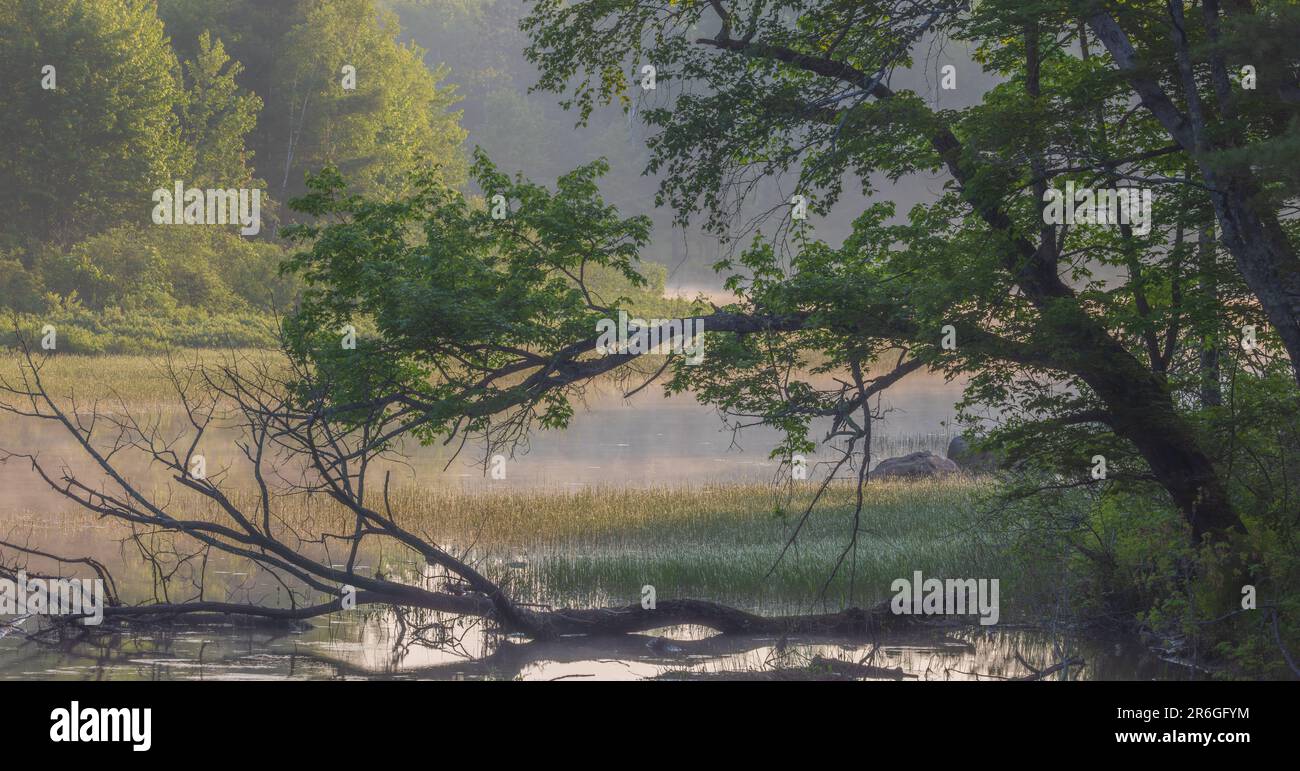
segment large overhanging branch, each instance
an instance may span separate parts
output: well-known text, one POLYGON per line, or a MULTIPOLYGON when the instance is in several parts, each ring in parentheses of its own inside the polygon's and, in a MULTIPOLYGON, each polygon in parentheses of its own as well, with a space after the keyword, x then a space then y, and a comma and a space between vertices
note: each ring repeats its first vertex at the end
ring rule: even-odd
MULTIPOLYGON (((430 610, 455 617, 478 617, 491 621, 498 630, 546 640, 569 635, 623 634, 680 624, 702 625, 726 633, 864 633, 903 623, 884 604, 868 610, 852 608, 839 613, 766 618, 702 599, 661 599, 652 610, 638 604, 605 608, 541 610, 520 605, 469 561, 400 526, 385 497, 382 509, 366 504, 357 468, 378 457, 377 449, 355 454, 349 444, 357 439, 314 412, 281 411, 265 396, 275 393, 274 385, 239 373, 235 366, 203 371, 196 382, 207 383, 216 400, 181 395, 185 415, 201 434, 217 419, 243 431, 243 463, 259 483, 252 510, 226 490, 230 472, 196 479, 187 465, 198 442, 165 437, 154 423, 137 420, 122 404, 114 414, 92 407, 89 414, 70 412, 51 395, 41 376, 42 363, 20 341, 25 364, 18 382, 0 379, 0 409, 29 419, 50 421, 67 432, 103 482, 65 467, 54 468, 36 455, 0 449, 0 460, 24 460, 50 489, 96 516, 156 535, 171 534, 255 564, 291 590, 289 607, 208 598, 200 584, 192 598, 130 604, 114 595, 102 614, 109 622, 137 622, 216 614, 260 618, 280 622, 299 621, 343 610, 345 598, 357 606, 376 605, 430 610), (385 539, 409 549, 438 570, 442 588, 429 589, 388 577, 362 575, 353 568, 361 539, 385 539), (291 526, 277 509, 286 497, 303 494, 329 497, 357 519, 351 533, 303 532, 291 526), (172 481, 208 504, 209 513, 186 513, 197 506, 193 501, 158 500, 125 471, 125 457, 133 454, 170 473, 172 481), (328 556, 312 556, 306 547, 340 541, 351 555, 342 569, 328 556), (290 479, 291 463, 298 463, 299 478, 290 479), (103 449, 103 435, 113 436, 109 449, 103 449)), ((732 330, 759 328, 759 320, 732 320, 732 330)), ((21 550, 38 557, 49 554, 29 545, 21 550)), ((104 566, 87 561, 97 572, 104 566)))

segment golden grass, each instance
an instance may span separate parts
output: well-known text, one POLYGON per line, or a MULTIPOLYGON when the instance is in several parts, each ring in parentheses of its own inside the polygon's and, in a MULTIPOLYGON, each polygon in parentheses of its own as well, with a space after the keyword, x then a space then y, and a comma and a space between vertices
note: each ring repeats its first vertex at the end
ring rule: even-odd
MULTIPOLYGON (((60 400, 75 397, 79 405, 88 406, 99 398, 104 409, 112 409, 120 403, 132 409, 174 409, 180 406, 176 391, 166 372, 167 356, 155 354, 107 354, 101 355, 55 354, 45 357, 36 357, 41 379, 51 395, 60 400)), ((175 352, 171 360, 178 369, 198 363, 214 366, 233 359, 282 368, 285 361, 279 351, 258 349, 211 350, 186 349, 175 352)), ((20 372, 26 368, 20 352, 7 351, 0 355, 0 375, 11 383, 20 383, 20 372)))

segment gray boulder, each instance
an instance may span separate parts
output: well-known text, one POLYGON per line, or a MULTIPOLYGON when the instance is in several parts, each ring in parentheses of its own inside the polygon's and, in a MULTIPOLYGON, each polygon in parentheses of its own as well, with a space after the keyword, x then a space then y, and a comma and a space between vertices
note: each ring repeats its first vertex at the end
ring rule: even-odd
POLYGON ((920 451, 905 456, 883 460, 869 475, 873 478, 891 478, 914 479, 935 477, 958 472, 959 468, 956 463, 928 451, 920 451))
POLYGON ((971 472, 990 472, 996 470, 998 463, 998 459, 993 453, 974 451, 963 437, 959 435, 952 438, 947 449, 947 457, 963 470, 971 472))

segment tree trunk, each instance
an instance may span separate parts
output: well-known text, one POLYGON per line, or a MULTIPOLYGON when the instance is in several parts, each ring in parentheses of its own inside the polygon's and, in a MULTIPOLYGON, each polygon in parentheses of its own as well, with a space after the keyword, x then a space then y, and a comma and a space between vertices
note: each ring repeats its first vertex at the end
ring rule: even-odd
POLYGON ((1232 255, 1239 270, 1275 328, 1289 357, 1296 381, 1300 385, 1300 262, 1273 214, 1262 215, 1254 209, 1261 193, 1253 180, 1217 174, 1206 164, 1202 164, 1221 229, 1223 242, 1232 255))
MULTIPOLYGON (((1193 157, 1211 194, 1224 245, 1232 255, 1240 272, 1277 331, 1290 360, 1296 381, 1300 385, 1300 258, 1291 247, 1249 166, 1223 171, 1216 167, 1217 160, 1208 154, 1216 149, 1230 149, 1232 145, 1215 148, 1209 144, 1186 39, 1181 33, 1174 40, 1189 109, 1185 116, 1140 61, 1126 33, 1111 15, 1100 9, 1088 17, 1089 25, 1106 47, 1144 105, 1168 131, 1171 137, 1193 157)), ((1181 5, 1171 3, 1170 10, 1181 21, 1181 5)))
MULTIPOLYGON (((1202 407, 1222 406, 1221 377, 1219 358, 1219 347, 1220 343, 1216 324, 1216 329, 1207 334, 1202 334, 1200 358, 1200 395, 1202 407)), ((1212 227, 1208 225, 1199 229, 1198 246, 1198 254, 1201 291, 1213 306, 1219 303, 1217 281, 1215 275, 1215 250, 1212 227)))
MULTIPOLYGON (((725 634, 822 634, 857 635, 915 627, 918 621, 915 616, 894 614, 887 599, 870 608, 850 608, 834 613, 787 616, 761 616, 710 601, 690 599, 659 600, 654 608, 644 608, 640 603, 617 607, 538 611, 515 605, 514 618, 503 617, 498 604, 480 592, 457 595, 415 589, 401 594, 366 591, 356 593, 356 605, 394 605, 494 619, 503 632, 521 632, 535 639, 555 639, 568 636, 621 635, 680 625, 702 626, 725 634)), ((105 619, 156 621, 182 617, 237 616, 281 622, 296 622, 339 611, 340 603, 335 601, 289 609, 231 603, 198 601, 189 603, 108 606, 103 609, 105 619)))
POLYGON ((1113 432, 1134 444, 1150 467, 1157 481, 1164 487, 1192 529, 1193 539, 1199 544, 1206 535, 1218 541, 1232 532, 1246 532, 1230 501, 1226 489, 1208 456, 1200 449, 1189 426, 1176 411, 1164 377, 1149 370, 1076 305, 1072 313, 1051 312, 1048 334, 1067 343, 1059 355, 1061 368, 1082 378, 1106 404, 1113 432))

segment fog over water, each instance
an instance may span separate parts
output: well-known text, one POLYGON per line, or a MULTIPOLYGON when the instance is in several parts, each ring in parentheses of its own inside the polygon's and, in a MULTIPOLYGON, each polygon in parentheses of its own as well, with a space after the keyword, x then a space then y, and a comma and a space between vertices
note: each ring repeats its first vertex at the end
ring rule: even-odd
MULTIPOLYGON (((759 425, 732 431, 714 408, 700 404, 690 393, 663 397, 662 389, 653 384, 626 400, 613 384, 605 383, 590 387, 567 430, 537 431, 507 459, 505 479, 493 479, 485 468, 483 450, 468 446, 453 460, 453 446, 405 441, 400 448, 401 464, 395 466, 394 484, 453 486, 469 490, 514 489, 560 489, 593 485, 644 487, 685 486, 712 483, 760 483, 772 481, 780 462, 767 456, 781 438, 778 431, 759 425)), ((914 373, 888 390, 879 401, 884 417, 873 424, 873 466, 885 458, 927 449, 943 456, 950 437, 956 434, 954 404, 960 397, 961 385, 928 373, 914 373)), ((0 447, 39 455, 42 461, 56 468, 62 463, 85 474, 90 468, 81 450, 59 424, 5 415, 0 416, 0 447)), ((25 464, 13 461, 0 466, 0 489, 4 489, 3 509, 10 511, 68 505, 25 464)), ((218 430, 205 437, 198 450, 212 470, 240 460, 233 430, 218 430)), ((190 433, 191 429, 177 412, 163 419, 169 434, 190 433)), ((825 448, 808 461, 839 457, 831 448, 825 448)), ((136 474, 149 473, 142 465, 128 460, 127 469, 136 474)), ((814 424, 812 439, 824 439, 825 424, 814 424)), ((165 483, 166 476, 153 472, 154 483, 165 483)))

